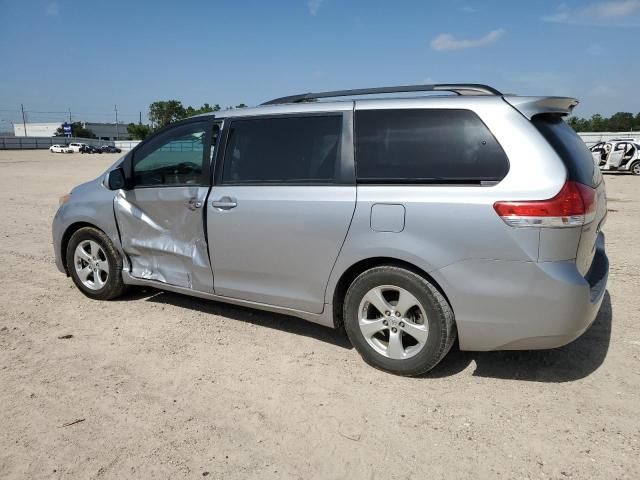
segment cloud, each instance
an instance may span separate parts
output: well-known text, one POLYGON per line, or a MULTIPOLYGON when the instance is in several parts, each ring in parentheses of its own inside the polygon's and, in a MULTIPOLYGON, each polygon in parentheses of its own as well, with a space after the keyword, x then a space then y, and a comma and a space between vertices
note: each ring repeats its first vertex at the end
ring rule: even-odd
POLYGON ((470 39, 456 39, 452 34, 441 34, 434 38, 431 43, 431 48, 438 51, 455 50, 480 47, 490 45, 496 42, 504 35, 505 31, 504 29, 498 29, 490 32, 486 35, 478 39, 468 40, 470 39))
POLYGON ((461 11, 465 13, 476 13, 477 11, 478 10, 470 6, 464 6, 460 8, 461 11))
POLYGON ((308 0, 307 4, 308 8, 309 11, 311 15, 316 16, 324 0, 308 0))
POLYGON ((541 20, 548 22, 582 25, 597 26, 640 26, 640 0, 617 0, 594 3, 578 8, 570 8, 565 4, 560 4, 555 13, 541 17, 541 20))
POLYGON ((590 13, 607 17, 618 17, 630 15, 640 11, 640 1, 636 0, 625 0, 621 1, 613 1, 600 3, 589 6, 586 10, 590 13))
POLYGON ((46 15, 49 16, 58 16, 59 14, 60 8, 58 3, 54 1, 48 3, 46 9, 46 15))

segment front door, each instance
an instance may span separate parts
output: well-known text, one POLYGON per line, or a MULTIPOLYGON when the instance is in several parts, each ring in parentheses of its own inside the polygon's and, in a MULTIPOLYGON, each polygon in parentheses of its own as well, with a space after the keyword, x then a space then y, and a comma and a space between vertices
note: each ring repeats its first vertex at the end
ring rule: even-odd
POLYGON ((131 276, 207 292, 213 292, 213 278, 204 231, 203 207, 209 190, 209 175, 211 124, 207 119, 178 124, 159 134, 134 151, 131 161, 133 189, 119 191, 115 200, 115 211, 123 249, 131 262, 131 276))
POLYGON ((310 115, 267 117, 236 120, 225 126, 227 139, 224 154, 218 157, 216 169, 216 184, 212 189, 207 208, 207 221, 215 280, 215 294, 315 313, 323 312, 325 290, 331 272, 347 233, 355 207, 356 199, 353 165, 353 144, 351 138, 351 110, 347 111, 310 115))
POLYGON ((599 167, 606 165, 607 155, 606 146, 605 142, 601 142, 589 148, 595 163, 599 167))

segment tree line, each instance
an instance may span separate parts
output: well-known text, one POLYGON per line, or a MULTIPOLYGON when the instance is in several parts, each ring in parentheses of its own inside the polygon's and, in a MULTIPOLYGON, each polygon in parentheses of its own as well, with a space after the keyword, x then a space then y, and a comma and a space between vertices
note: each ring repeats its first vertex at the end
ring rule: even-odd
MULTIPOLYGON (((182 102, 177 100, 155 101, 149 107, 149 112, 148 117, 151 124, 149 125, 129 123, 127 130, 132 139, 143 140, 153 132, 162 128, 176 121, 196 115, 206 113, 222 110, 219 104, 211 105, 205 102, 201 107, 183 106, 182 102)), ((233 107, 231 106, 226 108, 245 108, 247 104, 241 103, 233 107)))
POLYGON ((635 131, 640 131, 640 113, 634 114, 627 112, 618 112, 609 117, 605 117, 599 114, 596 114, 587 119, 573 116, 568 119, 568 124, 577 132, 612 132, 635 131))

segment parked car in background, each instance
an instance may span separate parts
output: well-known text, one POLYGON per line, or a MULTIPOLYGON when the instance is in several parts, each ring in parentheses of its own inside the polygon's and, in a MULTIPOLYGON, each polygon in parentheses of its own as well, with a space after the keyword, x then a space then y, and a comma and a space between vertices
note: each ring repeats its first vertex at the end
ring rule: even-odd
POLYGON ((103 145, 101 148, 102 152, 107 153, 121 153, 121 149, 114 146, 108 145, 103 145))
POLYGON ((73 153, 74 151, 73 149, 65 145, 62 145, 57 144, 53 145, 49 148, 50 152, 55 153, 73 153))
POLYGON ((640 143, 634 141, 630 139, 621 139, 617 140, 612 140, 598 143, 590 148, 595 164, 603 171, 628 171, 635 175, 640 175, 640 143))
POLYGON ((98 178, 78 186, 62 199, 52 225, 56 264, 87 297, 102 301, 119 297, 128 285, 149 286, 203 298, 287 314, 331 327, 344 326, 349 339, 366 362, 378 368, 403 375, 420 375, 439 363, 458 339, 461 350, 547 349, 565 345, 581 335, 594 321, 605 295, 609 267, 602 230, 607 213, 605 185, 586 145, 563 119, 578 102, 574 98, 507 96, 488 86, 451 84, 410 86, 302 94, 273 100, 259 107, 216 112, 173 123, 140 143, 98 178), (446 91, 457 95, 412 98, 363 98, 359 95, 446 91))
POLYGON ((67 146, 73 150, 73 152, 77 153, 81 151, 82 148, 88 146, 87 144, 83 143, 72 142, 67 146))
POLYGON ((80 149, 80 153, 85 153, 90 154, 97 153, 101 154, 102 152, 99 148, 89 145, 84 144, 80 149))

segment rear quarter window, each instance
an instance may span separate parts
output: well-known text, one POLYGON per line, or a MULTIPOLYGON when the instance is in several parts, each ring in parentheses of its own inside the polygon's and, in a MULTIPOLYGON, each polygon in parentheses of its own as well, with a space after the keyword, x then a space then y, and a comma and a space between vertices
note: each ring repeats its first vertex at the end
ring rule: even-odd
POLYGON ((565 121, 559 115, 538 115, 532 118, 532 123, 548 142, 556 152, 563 162, 568 172, 568 179, 591 187, 595 187, 600 183, 601 179, 600 171, 596 167, 591 153, 585 143, 565 121))
POLYGON ((497 182, 505 177, 509 169, 507 156, 488 128, 473 111, 458 109, 400 109, 394 110, 358 110, 355 117, 356 147, 356 166, 357 178, 360 183, 444 183, 479 184, 483 182, 497 182))

